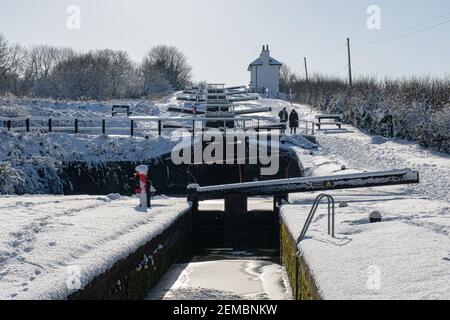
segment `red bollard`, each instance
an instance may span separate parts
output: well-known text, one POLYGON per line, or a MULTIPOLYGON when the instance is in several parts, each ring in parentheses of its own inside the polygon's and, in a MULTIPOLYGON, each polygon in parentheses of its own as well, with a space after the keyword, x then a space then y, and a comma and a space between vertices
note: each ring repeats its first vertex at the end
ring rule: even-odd
POLYGON ((136 191, 136 195, 137 193, 140 197, 140 207, 145 208, 149 207, 148 202, 149 204, 149 196, 151 196, 147 193, 148 171, 148 166, 144 165, 143 165, 136 167, 136 174, 135 174, 139 182, 139 186, 137 186, 136 191))

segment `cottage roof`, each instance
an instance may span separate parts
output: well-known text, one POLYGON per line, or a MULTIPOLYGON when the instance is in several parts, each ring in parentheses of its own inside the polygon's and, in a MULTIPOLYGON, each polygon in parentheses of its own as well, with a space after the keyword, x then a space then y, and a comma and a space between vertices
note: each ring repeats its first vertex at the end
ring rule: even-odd
POLYGON ((263 49, 261 54, 260 57, 259 57, 251 63, 250 64, 248 69, 250 70, 252 66, 259 66, 263 65, 263 61, 262 56, 265 55, 266 59, 268 55, 268 57, 269 65, 280 66, 282 65, 282 63, 271 57, 268 45, 267 46, 263 46, 263 49))
MULTIPOLYGON (((251 66, 259 65, 263 65, 263 63, 261 57, 258 58, 249 65, 251 66)), ((282 63, 271 57, 270 57, 269 61, 269 65, 282 65, 282 63)))

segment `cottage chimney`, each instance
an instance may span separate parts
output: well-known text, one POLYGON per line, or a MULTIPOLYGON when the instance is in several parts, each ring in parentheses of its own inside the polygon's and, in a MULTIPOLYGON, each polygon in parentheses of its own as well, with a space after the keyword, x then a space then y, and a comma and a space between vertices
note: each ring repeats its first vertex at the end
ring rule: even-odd
POLYGON ((251 73, 251 88, 256 90, 264 91, 268 88, 271 97, 277 97, 279 92, 279 85, 280 69, 281 63, 274 59, 270 57, 269 46, 268 44, 263 44, 261 53, 260 57, 250 64, 248 69, 251 73))
POLYGON ((263 47, 263 50, 260 56, 263 60, 263 61, 268 60, 269 56, 269 52, 267 47, 265 44, 263 47))

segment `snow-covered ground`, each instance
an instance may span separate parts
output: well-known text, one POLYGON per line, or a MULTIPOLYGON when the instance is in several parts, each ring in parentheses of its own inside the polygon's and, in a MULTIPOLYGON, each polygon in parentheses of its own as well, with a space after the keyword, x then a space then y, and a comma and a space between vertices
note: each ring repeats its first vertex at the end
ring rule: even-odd
POLYGON ((108 270, 116 262, 125 257, 150 240, 161 233, 190 207, 184 198, 173 198, 159 197, 152 200, 153 208, 144 213, 138 206, 138 199, 121 197, 117 195, 99 197, 87 196, 12 196, 0 197, 0 299, 63 299, 76 290, 78 286, 82 288, 96 276, 108 270))
POLYGON ((244 253, 240 253, 245 257, 224 260, 202 261, 194 261, 187 264, 178 264, 173 266, 164 276, 150 293, 146 299, 150 300, 267 300, 290 300, 290 291, 285 273, 283 267, 274 263, 267 261, 246 258, 244 253))
MULTIPOLYGON (((421 182, 417 185, 401 186, 352 190, 330 191, 338 203, 344 202, 348 205, 336 208, 336 240, 327 235, 327 225, 326 206, 319 210, 305 238, 299 246, 299 250, 309 265, 322 297, 326 299, 450 299, 450 157, 446 154, 440 154, 420 147, 413 142, 387 139, 367 134, 352 127, 344 126, 344 130, 324 130, 317 133, 320 148, 312 154, 300 148, 295 148, 309 175, 319 176, 410 167, 420 172, 421 182), (383 223, 369 224, 369 214, 374 211, 382 213, 383 223)), ((282 216, 294 236, 299 235, 316 194, 296 194, 291 196, 291 204, 282 207, 282 216)), ((296 105, 301 117, 312 119, 314 114, 308 106, 296 105)))
MULTIPOLYGON (((30 133, 12 131, 8 133, 0 122, 0 194, 61 194, 63 189, 59 176, 61 161, 86 161, 95 164, 107 161, 134 161, 155 158, 161 155, 169 153, 175 145, 181 141, 180 132, 163 131, 162 137, 158 137, 157 122, 142 122, 136 121, 136 137, 129 137, 130 121, 125 116, 111 117, 111 105, 129 105, 134 117, 152 117, 156 116, 165 118, 182 117, 179 113, 168 111, 171 106, 183 106, 182 102, 176 100, 177 92, 156 102, 145 100, 117 100, 100 102, 96 101, 57 101, 49 99, 39 99, 7 97, 0 97, 0 117, 22 117, 33 116, 37 117, 88 118, 100 119, 105 118, 112 122, 114 132, 107 131, 108 135, 101 135, 98 121, 84 120, 79 123, 80 128, 85 127, 97 127, 94 132, 86 131, 76 135, 58 131, 47 133, 46 124, 40 123, 44 131, 34 130, 34 123, 30 133), (143 138, 143 131, 148 139, 143 138)), ((53 126, 74 127, 73 121, 65 120, 60 124, 55 119, 53 126)), ((278 100, 263 100, 264 104, 279 104, 278 100)), ((262 116, 269 121, 274 121, 269 112, 262 116)), ((18 126, 24 126, 24 123, 19 123, 18 126)), ((258 104, 257 101, 250 104, 258 104)))
MULTIPOLYGON (((299 249, 309 263, 322 296, 327 299, 415 299, 450 298, 450 156, 427 150, 410 141, 386 139, 368 134, 352 127, 344 126, 344 130, 318 131, 317 136, 320 146, 313 154, 300 147, 303 142, 288 138, 297 152, 308 175, 317 176, 408 167, 420 171, 421 183, 417 185, 337 191, 330 192, 339 201, 346 201, 349 206, 337 208, 336 239, 331 239, 326 233, 326 219, 321 209, 299 249), (383 214, 383 223, 368 224, 368 214, 376 210, 383 214)), ((0 299, 62 298, 71 292, 65 284, 72 266, 80 266, 82 285, 153 235, 159 232, 187 207, 185 200, 160 199, 161 204, 150 214, 137 212, 135 199, 112 200, 106 197, 87 197, 24 196, 24 197, 0 197, 0 299)), ((54 192, 43 187, 50 176, 55 178, 51 185, 57 185, 57 164, 63 159, 98 161, 105 160, 134 160, 166 153, 178 139, 170 137, 144 139, 113 136, 103 137, 86 135, 0 133, 0 193, 15 193, 22 188, 24 192, 54 192), (29 185, 15 185, 26 177, 29 185)), ((110 113, 110 105, 93 102, 67 103, 38 100, 34 102, 20 99, 8 102, 2 99, 0 104, 14 107, 7 112, 15 112, 18 105, 27 107, 18 109, 33 115, 65 115, 98 116, 110 113)), ((294 235, 298 235, 315 194, 297 194, 290 197, 293 204, 282 207, 282 215, 294 235)), ((175 115, 167 111, 170 105, 179 104, 172 95, 159 103, 136 101, 135 115, 157 115, 167 117, 175 115)), ((271 123, 282 107, 292 108, 288 103, 277 100, 261 99, 258 104, 272 107, 272 112, 258 115, 271 123)), ((314 113, 308 106, 296 105, 301 118, 313 119, 314 113)), ((193 269, 211 268, 206 263, 199 263, 193 269)), ((261 280, 252 283, 259 288, 252 293, 261 292, 261 280)), ((239 269, 248 262, 242 261, 232 267, 239 269)), ((192 285, 188 283, 188 289, 197 286, 195 280, 192 285)))
MULTIPOLYGON (((55 194, 62 193, 62 184, 59 178, 59 168, 62 161, 85 161, 95 164, 107 161, 134 161, 155 158, 163 154, 169 153, 176 144, 181 140, 179 134, 166 132, 159 138, 156 131, 145 132, 150 138, 129 137, 129 121, 118 117, 114 126, 119 128, 124 127, 124 135, 99 135, 99 132, 95 133, 70 134, 61 132, 54 132, 50 133, 35 131, 30 133, 14 132, 0 132, 0 194, 55 194)), ((111 104, 123 104, 130 105, 134 115, 173 117, 175 114, 168 111, 169 106, 179 103, 173 94, 157 103, 143 100, 100 102, 91 101, 83 102, 57 101, 41 99, 0 98, 0 116, 13 117, 34 116, 73 117, 71 116, 100 118, 111 117, 111 104)), ((137 126, 144 127, 150 123, 137 123, 137 126)))
POLYGON ((149 139, 135 137, 96 135, 73 135, 62 133, 34 133, 30 134, 14 133, 0 133, 0 194, 62 194, 63 186, 60 177, 60 168, 63 161, 85 161, 94 165, 108 161, 140 161, 155 158, 171 152, 172 148, 180 141, 180 136, 172 136, 156 137, 149 139))
POLYGON ((77 117, 81 118, 85 117, 96 118, 112 117, 112 105, 126 105, 130 106, 130 111, 133 112, 133 116, 169 116, 172 114, 167 110, 169 105, 178 105, 175 93, 159 101, 127 99, 104 101, 99 102, 94 100, 82 101, 71 101, 36 98, 20 98, 4 96, 0 96, 0 116, 7 117, 13 117, 17 116, 22 117, 30 116, 41 117, 77 117))

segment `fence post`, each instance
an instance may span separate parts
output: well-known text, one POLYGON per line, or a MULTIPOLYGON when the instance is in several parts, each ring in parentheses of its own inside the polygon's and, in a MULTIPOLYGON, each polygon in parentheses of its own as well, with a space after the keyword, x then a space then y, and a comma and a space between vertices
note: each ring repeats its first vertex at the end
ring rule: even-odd
POLYGON ((389 116, 390 124, 390 138, 393 139, 394 137, 394 120, 392 115, 389 116))
POLYGON ((131 120, 130 123, 130 135, 133 136, 134 136, 134 120, 131 120))
POLYGON ((104 119, 102 119, 102 134, 105 135, 106 133, 106 120, 104 119))
POLYGON ((48 132, 52 132, 52 120, 50 117, 48 120, 48 132))
POLYGON ((76 119, 75 120, 75 134, 78 134, 79 132, 79 122, 78 121, 80 120, 76 119))
POLYGON ((26 132, 30 132, 30 119, 26 119, 25 122, 26 128, 26 132))
POLYGON ((158 136, 161 136, 162 134, 162 121, 160 120, 158 120, 158 136))

